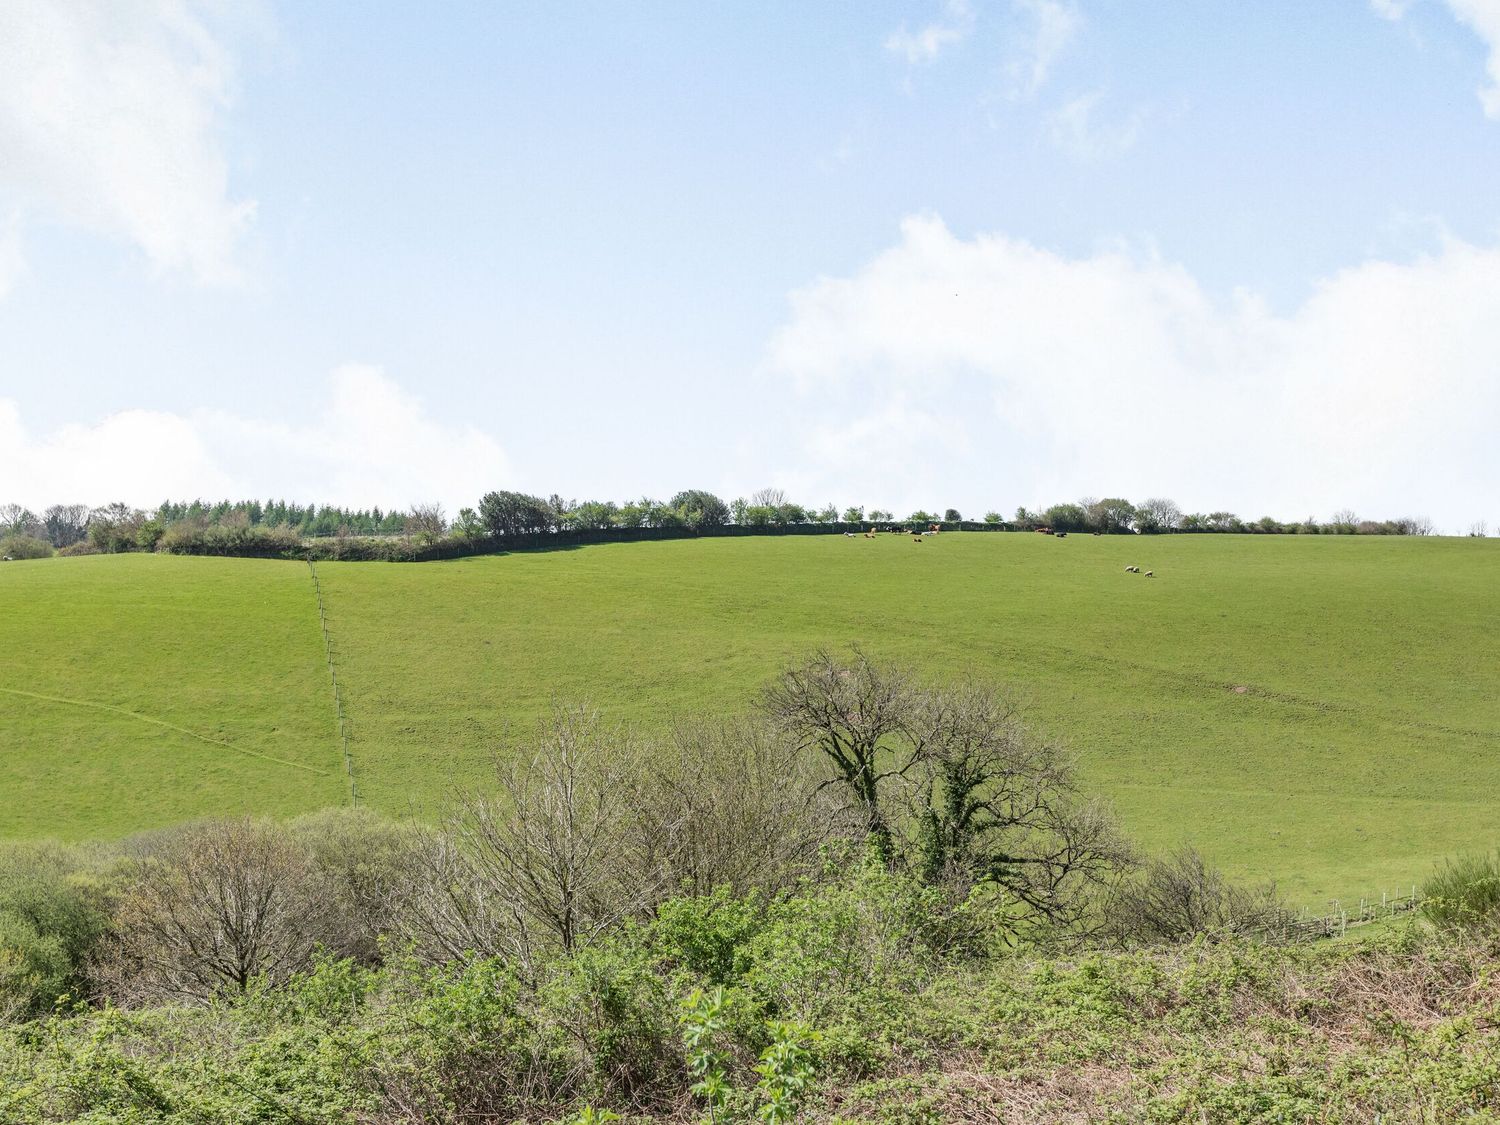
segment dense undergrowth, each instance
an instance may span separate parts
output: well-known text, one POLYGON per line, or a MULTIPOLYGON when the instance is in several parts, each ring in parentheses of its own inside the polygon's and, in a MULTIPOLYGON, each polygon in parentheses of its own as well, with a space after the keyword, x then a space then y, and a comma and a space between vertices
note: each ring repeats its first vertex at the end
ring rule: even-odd
POLYGON ((1357 946, 1275 947, 1205 941, 1172 949, 1063 955, 950 948, 913 906, 911 886, 869 870, 834 886, 806 887, 775 899, 718 895, 670 900, 651 922, 631 926, 598 947, 550 962, 540 980, 527 983, 498 958, 476 958, 432 965, 398 955, 377 969, 325 958, 284 984, 201 1005, 74 1011, 0 1030, 0 1121, 335 1122, 574 1120, 587 1109, 649 1119, 697 1120, 708 1111, 708 1098, 695 1094, 684 1005, 696 989, 722 987, 723 1004, 708 1044, 723 1063, 719 1120, 766 1118, 771 1099, 755 1066, 790 1023, 807 1052, 808 1087, 790 1109, 804 1119, 885 1122, 1128 1120, 1163 1121, 1447 1121, 1493 1114, 1500 1083, 1495 947, 1409 929, 1357 946))

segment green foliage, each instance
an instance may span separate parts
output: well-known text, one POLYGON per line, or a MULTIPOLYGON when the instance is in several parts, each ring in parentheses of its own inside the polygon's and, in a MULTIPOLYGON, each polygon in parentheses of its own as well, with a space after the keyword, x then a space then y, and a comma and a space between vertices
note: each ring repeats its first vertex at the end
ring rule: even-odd
POLYGON ((8 557, 14 560, 30 560, 48 558, 55 554, 51 544, 43 539, 29 535, 13 533, 0 538, 0 557, 8 557))
POLYGON ((762 1052, 754 1070, 761 1077, 756 1091, 762 1100, 757 1115, 769 1125, 784 1125, 794 1119, 799 1107, 809 1091, 815 1068, 810 1044, 814 1037, 809 1028, 795 1022, 777 1021, 770 1025, 773 1042, 762 1052))
POLYGON ((681 1001, 680 1021, 692 1084, 688 1090, 707 1105, 707 1120, 714 1121, 723 1110, 731 1092, 727 1077, 728 1059, 717 1047, 715 1041, 725 1030, 724 1008, 726 1003, 724 988, 720 985, 710 992, 695 989, 681 1001))
POLYGON ((671 899, 658 908, 650 931, 656 954, 667 963, 679 966, 696 977, 717 985, 725 984, 742 975, 746 968, 744 952, 748 944, 767 924, 767 905, 756 891, 742 897, 732 896, 727 888, 719 888, 709 896, 671 899))
POLYGON ((619 1114, 606 1110, 599 1110, 591 1106, 585 1106, 574 1114, 562 1120, 561 1125, 604 1125, 622 1120, 619 1114))
POLYGON ((296 531, 284 526, 269 526, 213 524, 202 526, 187 522, 176 523, 162 530, 154 521, 145 521, 137 531, 137 544, 145 547, 142 537, 151 539, 146 530, 153 529, 155 536, 150 543, 154 548, 167 554, 278 558, 297 554, 302 546, 302 538, 296 531))
POLYGON ((679 493, 671 499, 669 506, 679 513, 686 526, 699 530, 720 527, 729 522, 730 514, 728 506, 716 495, 702 490, 688 490, 679 493))
POLYGON ((1447 861, 1423 884, 1421 909, 1424 916, 1435 925, 1447 929, 1470 929, 1493 926, 1500 921, 1500 853, 1464 855, 1447 861))
POLYGON ((673 921, 635 926, 575 957, 553 957, 530 982, 496 959, 468 958, 433 966, 399 955, 374 968, 325 956, 278 988, 259 986, 230 1002, 128 1010, 66 1006, 48 1018, 0 1026, 0 1120, 18 1125, 65 1121, 127 1123, 489 1121, 615 1122, 627 1106, 633 1120, 682 1120, 689 1107, 714 1122, 868 1121, 921 1125, 950 1120, 1287 1121, 1486 1120, 1500 1085, 1500 1034, 1491 1012, 1498 954, 1492 946, 1417 928, 1362 943, 1293 948, 1201 942, 1166 950, 1048 956, 1035 948, 978 955, 941 942, 947 909, 919 884, 863 863, 843 877, 778 898, 709 896, 668 905, 673 921), (729 964, 728 980, 709 984, 681 950, 736 945, 738 952, 700 957, 713 971, 729 964), (682 936, 700 929, 721 935, 712 942, 682 936))
POLYGON ((487 493, 480 499, 478 512, 479 518, 492 536, 534 534, 555 530, 560 516, 544 499, 521 493, 503 490, 487 493))
POLYGON ((30 1016, 48 1011, 68 996, 84 993, 86 962, 108 925, 105 887, 81 856, 54 844, 0 844, 0 1020, 30 1016))

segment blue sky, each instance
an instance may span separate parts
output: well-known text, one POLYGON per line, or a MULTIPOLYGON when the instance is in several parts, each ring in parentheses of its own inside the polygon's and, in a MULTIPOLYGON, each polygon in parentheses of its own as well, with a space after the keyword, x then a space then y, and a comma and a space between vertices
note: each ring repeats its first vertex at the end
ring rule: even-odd
POLYGON ((729 496, 776 484, 806 502, 1001 511, 1085 495, 1172 496, 1186 507, 1299 517, 1350 507, 1370 516, 1427 514, 1452 531, 1500 512, 1500 0, 1151 5, 1114 0, 940 0, 934 3, 335 5, 227 5, 178 0, 16 1, 0 12, 0 500, 154 503, 165 496, 273 494, 389 507, 438 498, 453 510, 492 486, 615 499, 706 486, 729 496))

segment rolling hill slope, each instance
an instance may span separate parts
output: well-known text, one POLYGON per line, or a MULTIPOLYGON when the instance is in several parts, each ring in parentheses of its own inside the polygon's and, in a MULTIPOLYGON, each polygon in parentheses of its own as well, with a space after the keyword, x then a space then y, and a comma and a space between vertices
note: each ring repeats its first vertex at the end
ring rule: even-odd
MULTIPOLYGON (((1309 904, 1409 885, 1441 854, 1491 846, 1500 789, 1500 555, 1493 542, 1440 539, 1229 537, 1112 538, 950 534, 916 545, 909 538, 777 537, 621 544, 417 565, 319 563, 361 791, 373 805, 432 816, 454 786, 481 781, 500 737, 532 723, 556 702, 587 699, 608 713, 653 726, 684 710, 741 708, 783 662, 819 646, 862 646, 940 675, 969 672, 1010 684, 1028 699, 1032 721, 1077 749, 1088 781, 1113 798, 1133 831, 1152 847, 1191 839, 1236 873, 1274 878, 1309 904), (1123 573, 1129 562, 1157 571, 1154 579, 1123 573)), ((0 692, 0 834, 124 832, 198 813, 252 809, 289 813, 342 799, 343 780, 310 580, 304 564, 133 556, 9 564, 0 570, 0 688, 117 706, 233 745, 230 751, 124 715, 0 692)))

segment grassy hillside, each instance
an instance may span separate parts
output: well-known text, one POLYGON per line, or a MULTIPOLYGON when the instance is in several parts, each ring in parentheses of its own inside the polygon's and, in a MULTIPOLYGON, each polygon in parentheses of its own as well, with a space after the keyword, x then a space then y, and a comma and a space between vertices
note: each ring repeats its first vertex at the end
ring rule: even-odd
MULTIPOLYGON (((1008 681, 1030 699, 1033 720, 1077 748, 1090 781, 1113 797, 1138 837, 1155 846, 1191 839, 1236 873, 1276 877, 1291 895, 1310 903, 1410 884, 1440 855, 1491 845, 1500 771, 1500 555, 1493 542, 1439 539, 1186 537, 1152 539, 951 534, 916 545, 908 538, 776 537, 610 545, 427 565, 320 564, 361 787, 370 802, 395 811, 431 809, 453 785, 482 777, 487 750, 508 726, 527 725, 556 701, 586 698, 612 714, 652 724, 679 710, 739 706, 784 662, 817 646, 863 645, 877 655, 915 661, 935 675, 968 672, 1008 681), (1154 580, 1123 573, 1129 562, 1157 571, 1154 580)), ((304 564, 121 556, 7 565, 0 569, 0 688, 116 706, 232 744, 222 749, 118 713, 0 693, 0 833, 117 833, 195 813, 250 808, 290 813, 339 799, 341 779, 310 579, 304 564), (326 771, 318 774, 248 756, 251 750, 326 771)))
POLYGON ((50 835, 74 838, 118 834, 208 814, 305 810, 339 802, 347 791, 311 581, 306 565, 252 560, 196 560, 151 556, 113 556, 3 564, 0 575, 0 837, 50 835))

